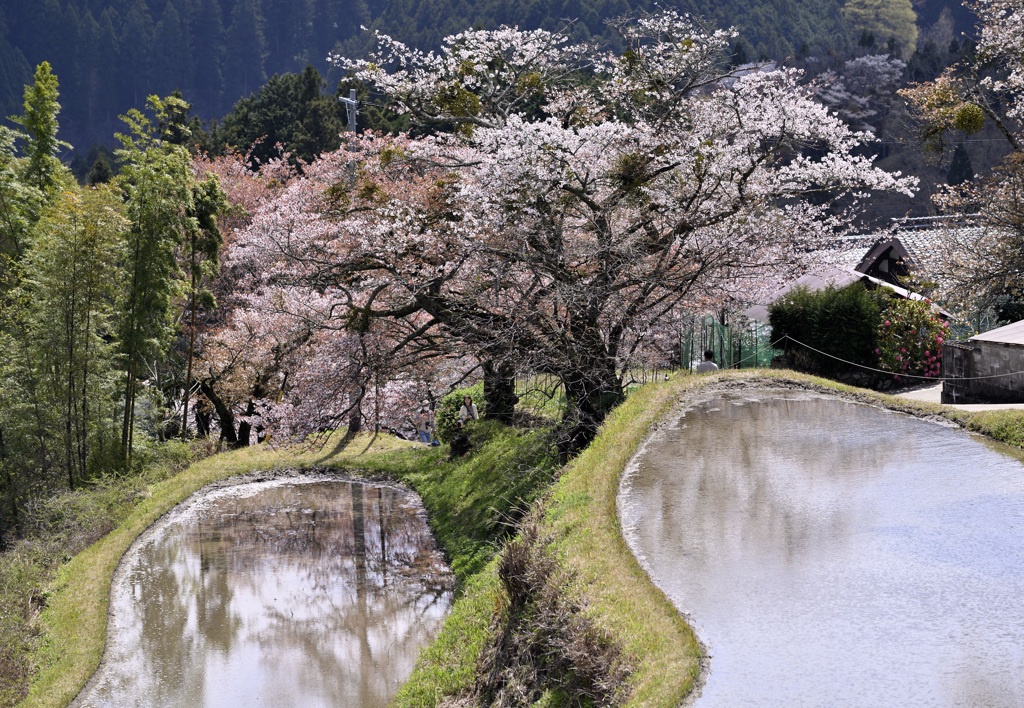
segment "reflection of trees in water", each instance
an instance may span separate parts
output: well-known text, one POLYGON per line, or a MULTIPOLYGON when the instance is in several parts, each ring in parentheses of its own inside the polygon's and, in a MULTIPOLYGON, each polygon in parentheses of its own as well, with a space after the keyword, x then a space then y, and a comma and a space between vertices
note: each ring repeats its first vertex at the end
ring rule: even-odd
POLYGON ((214 695, 223 676, 205 676, 212 666, 233 662, 232 655, 253 655, 255 665, 231 670, 247 672, 267 703, 294 704, 302 695, 319 704, 383 704, 408 674, 420 647, 431 639, 450 602, 452 582, 433 543, 423 515, 409 494, 394 489, 336 482, 271 487, 249 496, 226 496, 211 503, 187 529, 167 532, 140 555, 137 569, 131 576, 134 609, 114 611, 136 611, 141 638, 137 642, 147 680, 113 681, 138 685, 154 682, 135 696, 167 696, 166 705, 193 705, 214 695))
MULTIPOLYGON (((269 489, 255 497, 221 499, 203 513, 206 519, 217 517, 222 540, 231 550, 228 560, 233 570, 240 571, 270 563, 290 564, 299 556, 303 565, 341 570, 339 563, 350 573, 355 567, 355 557, 365 562, 366 582, 379 587, 386 585, 388 574, 419 574, 425 570, 442 567, 422 513, 405 492, 385 487, 372 487, 364 492, 363 485, 339 482, 282 486, 269 489)), ((203 522, 203 533, 209 534, 209 522, 203 522)))
MULTIPOLYGON (((716 400, 684 417, 682 428, 668 434, 663 442, 648 449, 642 463, 645 470, 636 479, 633 487, 655 506, 645 510, 644 516, 659 524, 662 536, 704 558, 714 539, 729 539, 739 553, 759 545, 775 554, 782 548, 785 560, 833 546, 851 524, 851 514, 866 512, 850 502, 863 487, 865 478, 883 468, 895 447, 908 445, 896 428, 879 426, 877 410, 824 398, 777 398, 745 403, 729 398, 716 400)), ((913 454, 912 450, 901 449, 901 454, 913 454)))

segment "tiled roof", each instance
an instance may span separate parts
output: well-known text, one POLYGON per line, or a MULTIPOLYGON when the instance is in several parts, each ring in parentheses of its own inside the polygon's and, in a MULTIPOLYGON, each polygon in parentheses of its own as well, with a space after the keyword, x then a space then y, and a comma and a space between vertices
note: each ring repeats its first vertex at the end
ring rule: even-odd
POLYGON ((905 228, 894 233, 888 232, 855 235, 836 238, 811 254, 814 261, 842 268, 854 269, 877 243, 895 238, 903 245, 912 261, 912 267, 927 272, 934 270, 948 245, 953 241, 972 241, 979 237, 986 231, 982 226, 949 224, 926 228, 905 228))
POLYGON ((928 271, 933 269, 938 263, 948 245, 953 241, 973 241, 982 235, 985 231, 985 227, 975 226, 961 226, 944 228, 907 230, 898 232, 896 236, 905 247, 913 261, 914 267, 928 271))

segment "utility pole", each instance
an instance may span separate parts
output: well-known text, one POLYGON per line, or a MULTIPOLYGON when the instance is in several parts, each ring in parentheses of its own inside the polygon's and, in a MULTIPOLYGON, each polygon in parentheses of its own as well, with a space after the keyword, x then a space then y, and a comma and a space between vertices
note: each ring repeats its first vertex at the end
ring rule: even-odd
POLYGON ((356 133, 357 117, 357 107, 358 103, 356 99, 356 89, 350 89, 349 98, 339 97, 339 101, 343 103, 346 107, 347 119, 347 130, 352 133, 356 133))
MULTIPOLYGON (((349 413, 348 433, 356 433, 361 430, 362 422, 362 414, 361 405, 365 390, 359 376, 361 368, 358 359, 354 356, 350 356, 350 379, 349 392, 351 407, 349 413)), ((339 101, 345 105, 347 117, 347 131, 354 136, 357 128, 357 110, 356 89, 350 89, 348 98, 339 97, 339 101)), ((350 187, 354 190, 355 184, 356 169, 355 160, 351 160, 349 164, 350 187)), ((354 148, 351 138, 348 142, 348 150, 353 152, 354 148)), ((365 349, 365 344, 360 333, 360 342, 365 349)))
MULTIPOLYGON (((339 97, 339 101, 345 105, 347 117, 347 132, 355 135, 357 128, 357 110, 356 89, 350 89, 348 98, 343 97, 339 97)), ((355 184, 355 161, 349 161, 350 184, 353 188, 355 184)), ((348 150, 353 151, 352 141, 348 140, 348 150)))

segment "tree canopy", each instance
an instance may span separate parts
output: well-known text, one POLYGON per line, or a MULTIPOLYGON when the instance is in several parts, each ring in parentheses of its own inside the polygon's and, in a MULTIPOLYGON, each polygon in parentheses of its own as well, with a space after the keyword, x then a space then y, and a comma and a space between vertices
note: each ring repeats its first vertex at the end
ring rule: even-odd
MULTIPOLYGON (((336 60, 388 96, 396 109, 433 134, 419 139, 364 136, 313 164, 238 236, 231 261, 252 273, 250 301, 256 308, 313 328, 314 338, 341 336, 350 350, 371 336, 392 368, 435 359, 483 369, 486 390, 494 394, 517 368, 555 375, 569 399, 559 445, 568 456, 587 443, 607 411, 622 397, 622 374, 638 350, 683 307, 706 307, 765 286, 777 268, 791 266, 793 250, 837 226, 829 205, 837 196, 859 190, 912 190, 913 181, 879 171, 856 152, 863 139, 811 98, 792 70, 730 73, 724 59, 734 32, 708 29, 680 14, 664 11, 615 23, 626 51, 610 53, 544 30, 467 31, 451 37, 439 53, 422 53, 383 35, 369 60, 336 60)), ((301 416, 283 416, 299 427, 316 425, 354 403, 351 388, 335 400, 294 376, 281 383, 282 404, 267 411, 302 410, 301 416)))

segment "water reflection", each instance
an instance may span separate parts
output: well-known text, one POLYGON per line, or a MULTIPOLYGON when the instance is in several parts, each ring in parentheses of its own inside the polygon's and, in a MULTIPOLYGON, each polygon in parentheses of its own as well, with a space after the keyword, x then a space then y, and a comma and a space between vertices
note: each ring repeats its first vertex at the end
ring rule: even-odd
POLYGON ((821 397, 778 393, 758 399, 726 396, 684 416, 678 426, 650 445, 622 486, 620 509, 628 540, 657 583, 690 616, 712 655, 707 682, 696 706, 874 706, 879 705, 1024 706, 1024 611, 1019 602, 1024 586, 1024 465, 989 449, 961 431, 864 406, 821 397))
POLYGON ((76 706, 233 706, 257 704, 276 706, 383 706, 410 672, 420 647, 431 641, 451 603, 452 580, 433 544, 423 513, 412 494, 392 488, 334 481, 297 484, 293 481, 245 485, 221 491, 186 510, 173 514, 145 535, 127 556, 113 588, 109 638, 103 665, 76 706))

